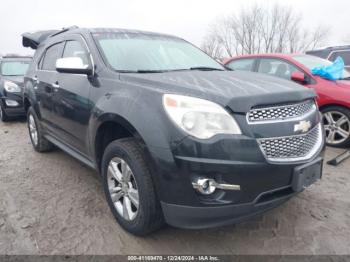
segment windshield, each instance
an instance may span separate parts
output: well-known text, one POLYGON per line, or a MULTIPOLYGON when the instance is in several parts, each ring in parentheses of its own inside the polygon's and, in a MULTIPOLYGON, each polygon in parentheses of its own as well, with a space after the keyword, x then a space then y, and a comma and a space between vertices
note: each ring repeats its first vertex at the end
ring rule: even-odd
POLYGON ((3 61, 1 64, 1 69, 0 71, 3 76, 23 76, 26 72, 29 66, 30 62, 28 61, 3 61))
POLYGON ((134 72, 151 71, 163 71, 186 70, 199 68, 209 70, 224 70, 223 66, 200 50, 189 43, 183 40, 173 37, 135 33, 100 33, 94 35, 98 46, 107 61, 114 70, 121 71, 130 71, 134 72))
MULTIPOLYGON (((314 56, 306 55, 301 55, 299 56, 294 56, 293 58, 297 61, 305 66, 310 70, 311 70, 316 67, 323 66, 328 66, 332 64, 332 62, 328 60, 314 56)), ((343 72, 343 78, 348 78, 350 77, 350 73, 344 69, 343 72)))

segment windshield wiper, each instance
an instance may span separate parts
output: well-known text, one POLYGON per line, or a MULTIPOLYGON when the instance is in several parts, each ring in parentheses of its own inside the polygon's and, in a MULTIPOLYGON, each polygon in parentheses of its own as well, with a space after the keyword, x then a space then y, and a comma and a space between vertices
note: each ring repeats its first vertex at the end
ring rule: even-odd
POLYGON ((135 72, 140 73, 161 73, 169 71, 170 70, 138 70, 135 72))
POLYGON ((207 71, 226 71, 223 69, 213 67, 199 66, 197 67, 191 67, 190 70, 194 70, 207 71))

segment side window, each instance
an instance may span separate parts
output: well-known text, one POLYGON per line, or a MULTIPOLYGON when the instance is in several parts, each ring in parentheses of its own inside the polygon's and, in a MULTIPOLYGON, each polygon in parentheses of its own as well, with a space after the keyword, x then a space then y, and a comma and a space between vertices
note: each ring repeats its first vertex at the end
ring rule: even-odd
POLYGON ((84 65, 89 65, 89 61, 87 52, 86 50, 80 42, 74 40, 72 41, 67 41, 64 49, 63 56, 64 58, 71 57, 80 57, 83 61, 84 65))
POLYGON ((341 51, 333 52, 330 57, 329 60, 333 62, 335 61, 335 60, 338 56, 342 57, 342 58, 344 61, 345 65, 350 65, 350 50, 348 51, 341 51))
POLYGON ((63 42, 51 46, 47 49, 44 57, 42 63, 42 67, 40 67, 44 70, 55 71, 56 69, 56 63, 57 59, 61 57, 62 53, 63 45, 64 44, 63 42))
POLYGON ((255 59, 238 59, 240 60, 235 60, 226 65, 228 67, 231 69, 241 71, 253 71, 253 70, 255 59))
POLYGON ((261 73, 267 74, 285 79, 290 80, 291 78, 292 73, 296 72, 300 72, 301 71, 294 66, 284 61, 277 59, 261 59, 258 68, 258 72, 261 73))

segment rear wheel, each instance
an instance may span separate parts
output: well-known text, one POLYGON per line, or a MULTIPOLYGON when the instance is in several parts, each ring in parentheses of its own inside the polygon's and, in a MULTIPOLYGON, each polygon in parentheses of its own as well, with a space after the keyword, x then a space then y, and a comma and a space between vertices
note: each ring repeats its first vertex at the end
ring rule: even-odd
POLYGON ((49 151, 53 149, 53 144, 46 139, 43 135, 43 131, 41 127, 40 122, 33 108, 31 107, 30 107, 27 114, 27 124, 30 137, 32 144, 34 148, 37 152, 45 152, 49 151))
POLYGON ((328 107, 322 110, 323 116, 323 122, 325 130, 326 136, 326 141, 327 145, 331 146, 340 147, 344 147, 350 145, 350 110, 345 108, 336 106, 331 106, 333 107, 328 107))
POLYGON ((8 117, 5 111, 1 102, 0 100, 0 117, 1 121, 5 122, 8 121, 8 117))
POLYGON ((137 235, 145 235, 160 228, 164 224, 160 203, 156 195, 150 172, 146 164, 143 153, 137 141, 133 138, 127 138, 114 141, 108 145, 104 153, 102 164, 103 185, 107 201, 114 216, 121 226, 130 233, 137 235))

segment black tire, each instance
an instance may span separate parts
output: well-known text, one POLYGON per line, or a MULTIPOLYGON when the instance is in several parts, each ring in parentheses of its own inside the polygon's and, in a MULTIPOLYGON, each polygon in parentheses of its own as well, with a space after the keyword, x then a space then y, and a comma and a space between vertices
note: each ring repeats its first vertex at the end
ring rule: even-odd
POLYGON ((54 145, 46 139, 43 135, 43 131, 39 120, 33 108, 31 106, 28 110, 27 115, 27 125, 31 142, 33 146, 33 147, 36 151, 41 153, 51 151, 54 147, 54 145), (31 134, 30 127, 30 123, 31 117, 33 118, 36 126, 37 134, 37 142, 35 142, 31 134))
POLYGON ((0 118, 2 122, 6 122, 10 119, 9 118, 6 113, 3 106, 2 102, 0 100, 0 118))
POLYGON ((142 236, 150 233, 160 228, 164 223, 164 221, 160 203, 157 197, 149 169, 146 164, 143 152, 135 138, 127 138, 114 141, 109 144, 105 150, 102 162, 102 166, 103 186, 108 204, 117 222, 127 231, 135 235, 142 236), (124 160, 131 170, 136 181, 139 197, 139 204, 138 211, 135 218, 132 220, 127 220, 120 214, 118 212, 113 202, 109 191, 108 180, 108 166, 112 159, 116 158, 116 157, 124 160))
MULTIPOLYGON (((327 145, 330 146, 335 147, 339 147, 341 148, 350 146, 350 110, 344 107, 338 106, 330 106, 321 110, 321 111, 323 115, 324 116, 323 121, 325 125, 328 123, 327 119, 324 118, 327 113, 330 114, 334 113, 336 117, 338 112, 340 117, 342 115, 347 118, 348 122, 349 123, 344 123, 341 127, 347 131, 348 131, 349 135, 344 141, 338 140, 340 142, 335 142, 331 143, 329 142, 330 140, 327 141, 327 145)), ((329 133, 329 130, 325 126, 326 132, 326 137, 329 133)), ((340 137, 337 133, 336 138, 340 137)))

